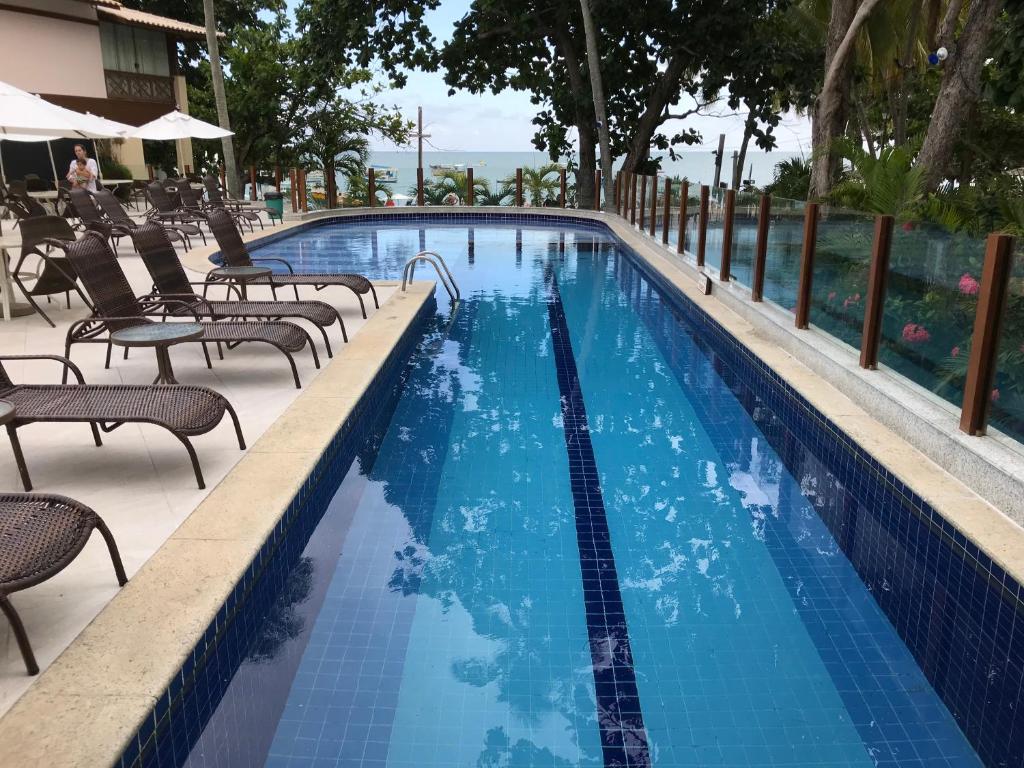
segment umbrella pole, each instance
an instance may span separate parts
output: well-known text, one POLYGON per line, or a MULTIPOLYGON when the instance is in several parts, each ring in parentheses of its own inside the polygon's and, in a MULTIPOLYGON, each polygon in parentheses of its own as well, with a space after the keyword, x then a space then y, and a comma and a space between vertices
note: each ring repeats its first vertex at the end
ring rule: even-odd
POLYGON ((50 141, 46 141, 47 145, 51 167, 54 176, 55 188, 59 189, 59 180, 57 174, 56 168, 52 151, 52 146, 50 141))
POLYGON ((93 138, 92 142, 94 154, 93 156, 95 160, 97 167, 97 175, 99 180, 102 180, 102 170, 96 142, 93 138))

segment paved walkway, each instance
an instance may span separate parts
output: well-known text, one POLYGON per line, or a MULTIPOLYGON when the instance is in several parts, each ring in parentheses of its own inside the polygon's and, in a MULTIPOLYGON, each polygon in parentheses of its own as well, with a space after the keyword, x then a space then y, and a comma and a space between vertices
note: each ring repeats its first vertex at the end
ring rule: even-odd
MULTIPOLYGON (((198 490, 188 458, 180 443, 163 428, 128 424, 103 437, 105 446, 96 448, 87 425, 30 425, 18 430, 36 491, 68 495, 94 508, 109 525, 118 543, 129 579, 242 457, 228 419, 212 433, 193 439, 207 483, 207 491, 198 490)), ((118 588, 102 538, 96 533, 74 563, 52 580, 11 597, 25 624, 40 666, 44 670, 115 595, 118 588)), ((297 396, 287 360, 267 344, 247 344, 229 351, 208 370, 198 344, 186 344, 170 350, 175 372, 180 382, 208 386, 225 395, 237 410, 248 446, 252 444, 297 396)), ((0 323, 0 354, 62 354, 67 326, 88 314, 79 297, 72 295, 70 310, 62 302, 46 305, 46 311, 58 326, 53 330, 37 315, 0 323)), ((126 362, 116 347, 110 370, 103 370, 104 345, 80 344, 73 349, 72 358, 82 370, 87 383, 150 383, 157 372, 154 351, 135 348, 126 362)), ((35 679, 27 676, 10 626, 0 616, 0 715, 7 710, 35 679)), ((303 296, 332 303, 342 313, 350 338, 363 324, 356 299, 346 288, 330 288, 303 296)), ((15 382, 59 383, 61 366, 52 362, 6 362, 7 371, 15 382)), ((138 295, 150 292, 152 282, 127 238, 119 248, 120 263, 138 295)), ((0 489, 22 490, 6 438, 0 436, 0 489)), ((304 388, 317 374, 308 351, 295 356, 304 388)), ((308 325, 323 365, 329 364, 318 329, 308 325)), ((336 325, 328 330, 335 353, 344 346, 336 325)), ((382 304, 392 293, 394 286, 382 286, 377 289, 382 304)), ((270 298, 269 292, 250 288, 250 299, 270 298)))

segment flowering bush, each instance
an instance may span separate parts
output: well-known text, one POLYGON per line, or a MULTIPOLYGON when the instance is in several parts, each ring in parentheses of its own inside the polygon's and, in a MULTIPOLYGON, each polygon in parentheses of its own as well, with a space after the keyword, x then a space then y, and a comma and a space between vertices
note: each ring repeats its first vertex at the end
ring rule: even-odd
POLYGON ((921 325, 913 323, 907 323, 902 330, 902 336, 903 340, 911 344, 921 344, 930 341, 931 336, 925 327, 921 325))
POLYGON ((980 289, 980 283, 976 280, 968 273, 964 273, 961 277, 958 286, 960 293, 967 295, 976 295, 980 289))

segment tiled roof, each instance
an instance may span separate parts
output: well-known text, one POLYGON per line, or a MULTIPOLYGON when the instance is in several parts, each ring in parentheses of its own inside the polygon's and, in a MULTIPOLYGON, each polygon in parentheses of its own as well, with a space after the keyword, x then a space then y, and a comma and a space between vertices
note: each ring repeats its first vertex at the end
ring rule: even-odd
MULTIPOLYGON (((116 0, 93 0, 100 16, 127 24, 173 32, 176 36, 205 38, 206 32, 204 27, 197 25, 125 7, 116 0)), ((222 37, 222 32, 217 34, 222 37)))

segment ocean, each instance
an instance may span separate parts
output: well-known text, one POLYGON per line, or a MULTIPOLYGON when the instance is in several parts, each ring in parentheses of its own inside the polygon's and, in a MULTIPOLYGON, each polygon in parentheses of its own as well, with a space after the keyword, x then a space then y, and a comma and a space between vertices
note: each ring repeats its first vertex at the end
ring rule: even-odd
MULTIPOLYGON (((424 177, 430 179, 429 165, 434 164, 461 165, 474 168, 474 178, 485 178, 493 182, 514 175, 517 167, 538 167, 550 161, 547 154, 539 152, 457 152, 423 151, 424 177)), ((681 152, 674 162, 664 153, 661 168, 670 175, 685 177, 692 183, 713 184, 715 169, 714 157, 710 149, 681 152)), ((417 155, 416 151, 376 151, 371 154, 371 165, 396 168, 398 180, 392 187, 395 192, 406 193, 416 185, 417 155)), ((744 179, 752 179, 758 187, 773 180, 775 164, 801 155, 793 152, 750 152, 746 157, 744 179)), ((731 153, 727 153, 721 179, 728 181, 731 177, 731 153)))

